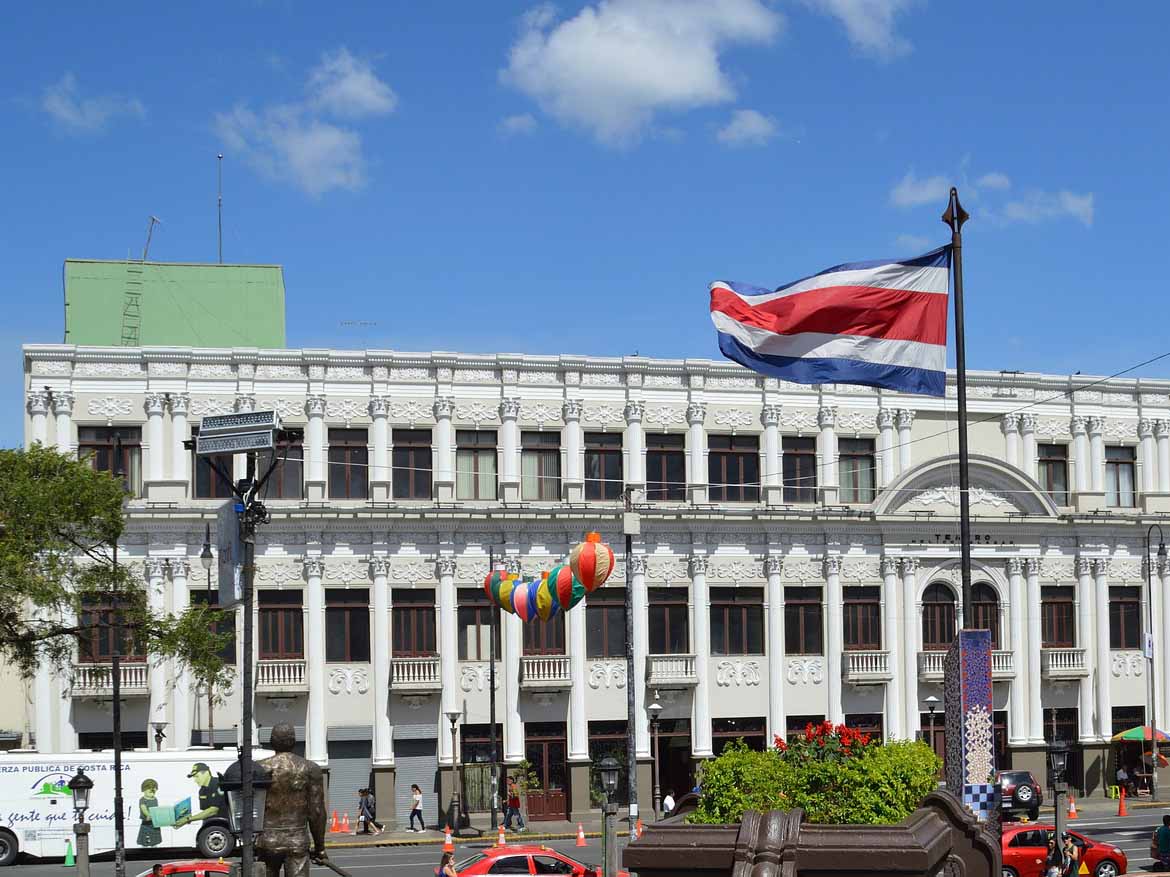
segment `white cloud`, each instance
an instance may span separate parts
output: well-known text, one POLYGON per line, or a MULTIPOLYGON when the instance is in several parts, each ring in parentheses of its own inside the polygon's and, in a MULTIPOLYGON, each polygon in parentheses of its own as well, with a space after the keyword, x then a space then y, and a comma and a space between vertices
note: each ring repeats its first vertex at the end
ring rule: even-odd
POLYGON ((831 15, 843 24, 850 42, 859 50, 865 54, 885 60, 908 53, 912 46, 906 39, 895 32, 895 16, 911 5, 912 0, 805 0, 806 5, 825 14, 831 15))
POLYGON ((531 114, 526 113, 509 116, 501 120, 498 126, 499 133, 506 136, 522 135, 532 133, 537 128, 537 121, 531 114))
POLYGON ((1094 216, 1094 193, 1079 194, 1064 190, 1052 193, 1033 190, 1026 193, 1019 199, 1008 202, 1003 208, 1002 215, 1006 220, 1033 223, 1037 223, 1045 220, 1072 217, 1087 227, 1091 227, 1094 216))
POLYGON ((398 99, 393 90, 375 74, 370 64, 354 57, 345 47, 333 53, 324 55, 319 65, 310 72, 306 88, 311 106, 321 112, 343 118, 355 118, 388 114, 395 109, 398 99))
POLYGON ((66 72, 58 82, 46 88, 42 96, 41 107, 57 123, 64 128, 77 133, 95 133, 103 130, 112 119, 121 116, 142 118, 145 114, 145 108, 137 98, 114 95, 108 95, 85 98, 80 95, 74 74, 66 72))
POLYGON ((373 73, 372 67, 344 49, 323 55, 321 62, 308 73, 305 101, 270 105, 254 110, 242 102, 229 111, 216 114, 213 125, 227 148, 241 155, 260 172, 272 180, 290 182, 314 198, 334 189, 358 190, 366 184, 367 178, 362 136, 358 130, 326 120, 325 115, 349 120, 391 113, 398 102, 393 90, 373 73))
POLYGON ((600 0, 558 24, 553 8, 545 4, 529 11, 521 20, 520 34, 510 49, 507 67, 499 72, 501 80, 534 99, 542 109, 563 123, 589 131, 598 141, 610 145, 628 145, 640 139, 658 112, 684 110, 733 101, 736 92, 721 62, 721 54, 729 45, 769 42, 782 27, 783 18, 760 0, 600 0))
POLYGON ((895 206, 904 207, 918 206, 924 204, 934 202, 944 202, 948 196, 951 184, 946 177, 938 176, 919 178, 912 169, 895 185, 890 194, 891 201, 895 206))
POLYGON ((751 146, 762 146, 777 135, 778 127, 775 119, 752 109, 742 109, 734 111, 728 123, 716 133, 717 138, 720 142, 732 147, 751 146))
POLYGON ((896 247, 900 250, 911 252, 925 251, 930 244, 932 240, 923 236, 908 234, 899 234, 895 240, 896 247))
POLYGON ((990 172, 985 174, 978 179, 976 184, 978 187, 996 190, 1005 191, 1011 188, 1011 180, 1006 174, 999 172, 990 172))

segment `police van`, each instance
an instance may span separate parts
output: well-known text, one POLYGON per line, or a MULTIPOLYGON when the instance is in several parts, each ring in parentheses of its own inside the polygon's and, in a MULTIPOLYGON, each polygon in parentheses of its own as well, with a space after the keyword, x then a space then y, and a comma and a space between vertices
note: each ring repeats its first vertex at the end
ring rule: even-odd
MULTIPOLYGON (((129 751, 122 754, 123 833, 125 849, 176 848, 196 849, 200 855, 211 859, 232 854, 236 844, 228 822, 226 796, 220 788, 220 777, 236 759, 235 750, 193 749, 177 751, 129 751)), ((41 857, 65 856, 67 843, 73 841, 76 816, 68 783, 80 768, 94 783, 84 821, 90 824, 89 847, 91 854, 111 851, 115 848, 113 751, 54 754, 19 752, 0 753, 0 865, 12 865, 20 853, 41 857)), ((255 759, 271 756, 271 752, 255 751, 255 759)))

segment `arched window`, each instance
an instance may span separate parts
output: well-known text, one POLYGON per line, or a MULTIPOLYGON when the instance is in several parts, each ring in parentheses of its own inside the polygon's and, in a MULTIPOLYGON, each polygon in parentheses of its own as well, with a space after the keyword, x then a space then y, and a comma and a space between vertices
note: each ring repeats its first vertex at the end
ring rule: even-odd
POLYGON ((989 583, 981 582, 974 584, 972 591, 972 611, 973 617, 971 627, 975 629, 986 629, 991 631, 992 649, 1000 649, 998 593, 989 583))
POLYGON ((941 583, 932 583, 923 591, 922 604, 922 641, 924 650, 943 650, 948 649, 955 637, 956 627, 956 601, 954 592, 946 585, 941 583))

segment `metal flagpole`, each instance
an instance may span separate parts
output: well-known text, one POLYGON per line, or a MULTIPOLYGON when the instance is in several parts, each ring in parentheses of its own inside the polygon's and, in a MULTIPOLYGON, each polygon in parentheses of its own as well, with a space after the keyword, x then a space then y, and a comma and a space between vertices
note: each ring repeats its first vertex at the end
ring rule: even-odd
MULTIPOLYGON (((489 639, 489 715, 491 762, 490 776, 492 786, 491 793, 491 828, 493 832, 498 828, 499 778, 499 763, 497 745, 496 712, 496 668, 497 630, 500 608, 492 603, 490 610, 489 639)), ((494 546, 489 546, 489 577, 494 571, 494 546)))
POLYGON ((962 254, 962 226, 970 216, 961 206, 956 188, 951 187, 948 206, 941 219, 952 231, 951 250, 954 281, 955 337, 957 385, 960 509, 960 527, 963 628, 971 629, 974 623, 972 607, 969 476, 964 318, 962 254))
POLYGON ((625 539, 625 584, 624 599, 626 646, 625 650, 627 710, 626 750, 628 787, 627 793, 629 828, 632 837, 639 816, 637 779, 636 723, 642 719, 636 713, 634 646, 634 626, 632 592, 633 583, 632 566, 633 537, 637 532, 637 515, 632 508, 633 493, 627 486, 624 494, 625 512, 623 519, 623 528, 625 539))

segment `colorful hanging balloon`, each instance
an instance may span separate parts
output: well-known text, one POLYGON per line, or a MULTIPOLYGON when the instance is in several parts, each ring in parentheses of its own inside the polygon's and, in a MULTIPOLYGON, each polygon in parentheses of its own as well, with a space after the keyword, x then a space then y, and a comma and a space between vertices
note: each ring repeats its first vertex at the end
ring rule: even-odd
POLYGON ((503 610, 512 614, 516 614, 516 610, 513 602, 513 596, 517 590, 516 586, 517 582, 516 578, 509 576, 501 581, 498 590, 498 596, 497 603, 503 610))
POLYGON ((583 599, 586 592, 583 584, 574 576, 571 568, 566 564, 562 564, 555 567, 550 571, 548 580, 550 587, 556 594, 559 605, 563 611, 568 611, 583 599))
POLYGON ((551 587, 546 573, 538 584, 536 592, 536 600, 537 614, 542 621, 547 621, 556 615, 560 608, 554 589, 551 587))
POLYGON ((532 607, 529 602, 529 591, 527 582, 517 581, 511 593, 511 601, 515 614, 523 621, 528 622, 533 616, 532 607))
POLYGON ((614 555, 612 549, 602 541, 599 533, 588 533, 585 542, 579 544, 572 549, 570 556, 570 564, 573 574, 583 585, 587 592, 592 592, 603 584, 608 579, 614 568, 614 555))

